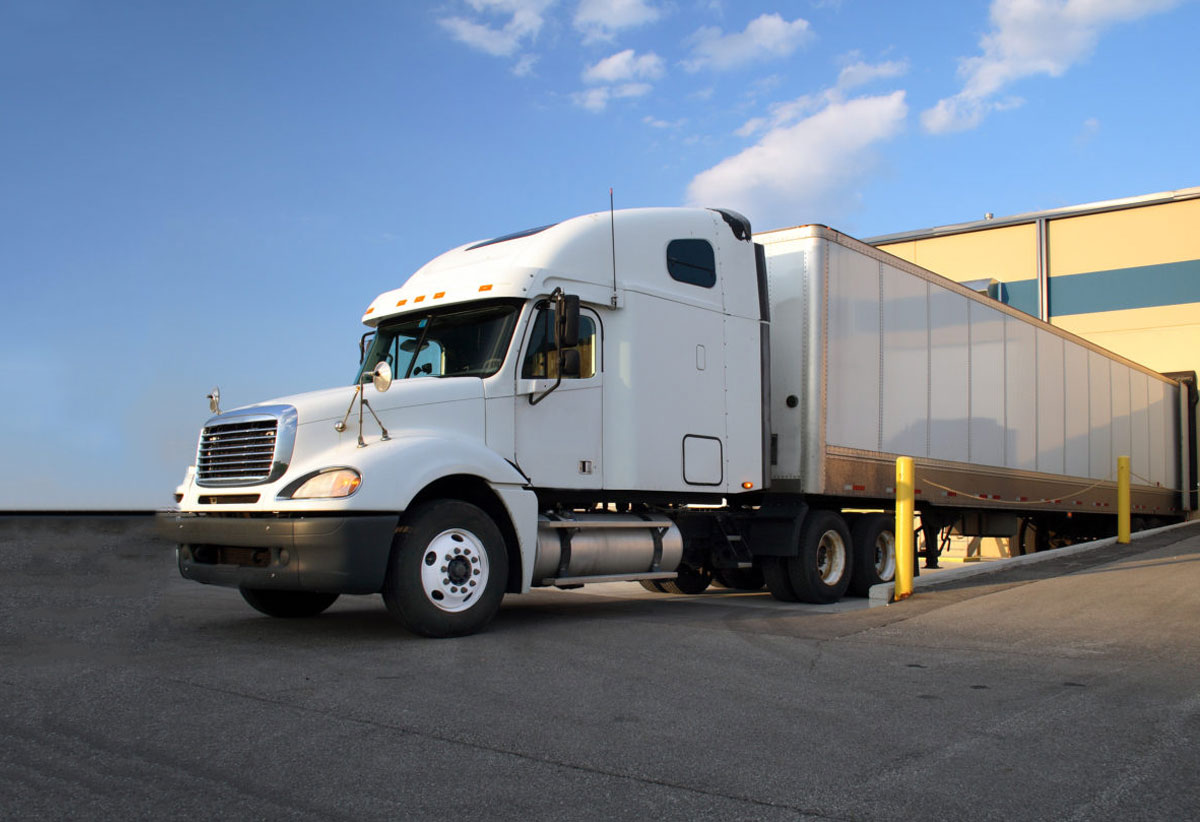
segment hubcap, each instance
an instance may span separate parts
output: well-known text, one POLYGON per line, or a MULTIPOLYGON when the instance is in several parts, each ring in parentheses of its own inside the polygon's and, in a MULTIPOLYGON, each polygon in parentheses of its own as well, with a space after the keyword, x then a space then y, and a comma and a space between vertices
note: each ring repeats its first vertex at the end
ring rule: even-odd
POLYGON ((461 612, 471 607, 479 598, 488 583, 489 569, 486 551, 478 538, 470 532, 462 529, 453 528, 442 532, 433 538, 426 549, 421 566, 421 580, 424 592, 431 603, 441 610, 449 612, 461 612))
POLYGON ((879 578, 885 582, 892 580, 895 573, 895 547, 894 536, 891 532, 883 531, 877 536, 875 544, 875 556, 874 563, 876 572, 879 578))
POLYGON ((817 570, 822 582, 828 585, 836 584, 844 574, 846 565, 846 547, 843 539, 835 530, 825 531, 820 540, 817 551, 817 570))

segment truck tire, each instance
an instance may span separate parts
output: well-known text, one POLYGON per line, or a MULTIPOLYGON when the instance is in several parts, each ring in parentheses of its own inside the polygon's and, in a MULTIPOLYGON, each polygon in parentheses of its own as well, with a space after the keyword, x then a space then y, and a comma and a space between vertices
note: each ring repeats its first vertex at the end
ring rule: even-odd
POLYGON ((896 568, 895 516, 884 514, 870 514, 858 518, 851 530, 851 543, 853 547, 853 570, 849 587, 850 594, 866 598, 872 585, 890 582, 894 579, 896 568))
POLYGON ((850 533, 840 515, 833 511, 815 510, 810 512, 803 525, 799 555, 788 559, 787 564, 792 585, 800 601, 821 604, 837 602, 844 594, 852 577, 853 563, 850 533))
POLYGON ((383 591, 383 599, 391 615, 414 634, 438 638, 467 635, 482 630, 495 615, 503 597, 508 571, 508 559, 502 535, 490 517, 474 505, 456 500, 438 500, 420 505, 403 519, 394 539, 383 591))
POLYGON ((763 572, 757 568, 726 568, 714 570, 714 581, 726 588, 734 590, 753 591, 762 590, 764 583, 763 572))
POLYGON ((698 568, 684 564, 680 564, 677 569, 677 577, 673 580, 662 580, 660 584, 663 590, 669 593, 677 594, 692 595, 701 593, 708 588, 712 580, 712 572, 706 568, 698 568))
POLYGON ((659 580, 639 580, 639 584, 646 590, 653 593, 665 593, 661 583, 659 580))
POLYGON ((785 602, 798 602, 799 598, 792 584, 787 558, 770 556, 760 558, 759 562, 762 570, 766 587, 774 599, 785 602))
POLYGON ((239 588, 244 600, 252 607, 262 613, 273 617, 284 618, 302 618, 316 616, 331 606, 338 598, 339 594, 318 592, 239 588))

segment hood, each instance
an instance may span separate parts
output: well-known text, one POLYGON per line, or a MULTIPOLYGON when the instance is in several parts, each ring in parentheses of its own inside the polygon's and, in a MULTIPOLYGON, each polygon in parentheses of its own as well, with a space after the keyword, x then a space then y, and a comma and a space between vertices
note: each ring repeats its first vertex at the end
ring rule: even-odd
MULTIPOLYGON (((422 377, 395 381, 386 393, 380 393, 369 383, 364 385, 366 400, 379 415, 391 410, 472 399, 483 399, 483 381, 477 377, 422 377)), ((297 423, 301 425, 324 421, 335 421, 344 417, 355 395, 354 386, 345 386, 281 397, 228 411, 222 413, 245 412, 258 407, 285 405, 293 406, 297 411, 297 423)), ((352 414, 358 414, 356 401, 352 414)))

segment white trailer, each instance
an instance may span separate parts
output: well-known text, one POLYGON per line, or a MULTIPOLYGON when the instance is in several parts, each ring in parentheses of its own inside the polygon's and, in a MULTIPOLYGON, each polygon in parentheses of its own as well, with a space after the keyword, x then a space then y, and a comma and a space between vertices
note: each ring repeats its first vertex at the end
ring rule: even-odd
POLYGON ((343 594, 381 594, 390 611, 414 632, 441 637, 478 631, 492 618, 504 593, 626 579, 673 594, 703 590, 714 576, 735 588, 766 586, 777 599, 828 602, 890 578, 895 569, 890 511, 895 456, 916 458, 921 519, 929 532, 952 525, 964 534, 1014 533, 1019 520, 1071 540, 1113 530, 1116 455, 1133 457, 1135 514, 1157 520, 1179 519, 1192 504, 1193 472, 1193 390, 826 227, 808 226, 751 237, 749 221, 731 211, 696 209, 641 209, 598 214, 462 246, 435 259, 368 306, 360 366, 354 384, 218 413, 203 426, 195 464, 160 523, 177 543, 180 572, 190 580, 239 588, 251 606, 274 616, 314 616, 343 594))

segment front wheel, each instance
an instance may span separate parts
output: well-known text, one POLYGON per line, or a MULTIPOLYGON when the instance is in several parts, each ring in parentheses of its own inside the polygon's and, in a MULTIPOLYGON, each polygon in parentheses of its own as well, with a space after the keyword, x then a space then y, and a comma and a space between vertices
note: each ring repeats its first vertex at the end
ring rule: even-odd
POLYGON ((430 637, 447 637, 471 634, 483 629, 498 610, 504 591, 508 570, 507 552, 500 531, 490 517, 475 505, 455 500, 439 500, 419 506, 405 518, 394 539, 383 594, 388 611, 411 632, 430 637))
POLYGON ((244 600, 255 609, 264 614, 279 618, 302 618, 316 616, 331 606, 339 595, 335 593, 265 589, 256 589, 240 588, 239 590, 244 600))

